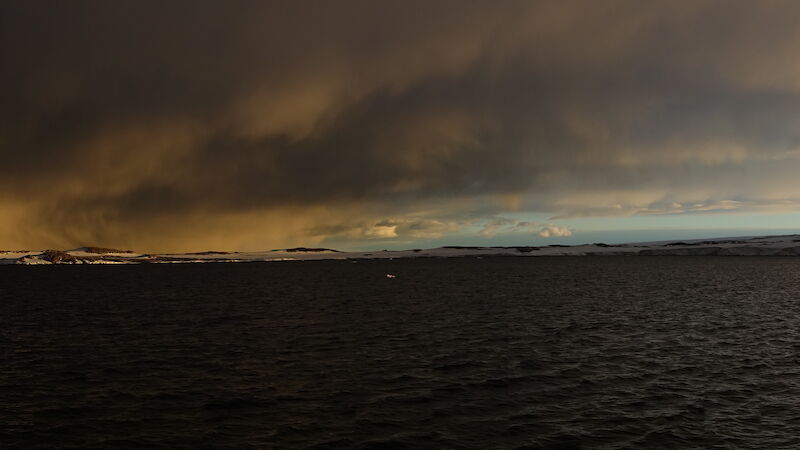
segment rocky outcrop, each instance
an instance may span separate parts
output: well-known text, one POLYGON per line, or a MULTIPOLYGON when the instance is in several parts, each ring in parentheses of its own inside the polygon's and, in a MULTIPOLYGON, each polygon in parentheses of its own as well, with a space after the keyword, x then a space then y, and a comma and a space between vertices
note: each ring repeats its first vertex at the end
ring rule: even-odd
POLYGON ((701 247, 697 248, 671 248, 649 249, 640 250, 637 255, 648 256, 711 256, 718 255, 722 249, 719 247, 701 247))
POLYGON ((83 264, 92 263, 101 257, 77 257, 65 251, 49 249, 44 251, 40 254, 32 255, 28 255, 20 258, 15 262, 18 264, 30 265, 49 264, 83 264))
POLYGON ((79 260, 76 257, 66 252, 58 250, 45 250, 39 257, 39 258, 50 262, 55 264, 60 263, 75 263, 79 260))
POLYGON ((774 255, 777 250, 772 248, 740 246, 738 247, 730 247, 721 249, 718 255, 723 256, 767 256, 774 255))
POLYGON ((671 248, 661 248, 640 250, 637 254, 644 256, 800 256, 800 247, 792 247, 779 249, 768 247, 741 246, 735 247, 705 247, 671 248))
POLYGON ((119 250, 111 248, 88 246, 90 247, 84 247, 82 250, 88 253, 102 254, 113 253, 134 253, 129 250, 119 250))
POLYGON ((780 251, 774 254, 777 256, 800 256, 800 247, 788 247, 780 250, 780 251))

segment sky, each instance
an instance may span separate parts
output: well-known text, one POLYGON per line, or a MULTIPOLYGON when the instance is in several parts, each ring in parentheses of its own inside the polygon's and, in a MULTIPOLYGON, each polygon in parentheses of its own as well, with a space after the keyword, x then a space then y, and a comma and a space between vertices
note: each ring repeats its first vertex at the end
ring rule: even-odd
POLYGON ((403 0, 274 1, 266 0, 68 1, 4 0, 0 10, 0 249, 63 248, 92 245, 149 251, 254 250, 307 246, 360 250, 448 245, 540 245, 589 242, 617 242, 797 232, 800 222, 800 3, 789 0, 650 0, 403 0))

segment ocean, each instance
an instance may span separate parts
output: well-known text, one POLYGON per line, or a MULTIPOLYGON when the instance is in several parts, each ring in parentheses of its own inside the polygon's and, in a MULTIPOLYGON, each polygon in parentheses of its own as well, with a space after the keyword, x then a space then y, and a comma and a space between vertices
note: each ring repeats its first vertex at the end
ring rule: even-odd
POLYGON ((800 448, 800 258, 760 257, 508 257, 97 266, 0 266, 0 448, 132 448, 581 449, 800 448))

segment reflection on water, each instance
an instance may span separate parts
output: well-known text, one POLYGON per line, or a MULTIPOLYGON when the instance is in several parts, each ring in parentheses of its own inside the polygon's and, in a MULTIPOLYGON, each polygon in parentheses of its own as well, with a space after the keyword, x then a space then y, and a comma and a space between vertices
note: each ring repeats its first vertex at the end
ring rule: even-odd
POLYGON ((67 447, 370 448, 800 448, 800 297, 800 258, 642 257, 500 258, 347 261, 109 267, 1 267, 0 281, 0 442, 3 448, 67 447))

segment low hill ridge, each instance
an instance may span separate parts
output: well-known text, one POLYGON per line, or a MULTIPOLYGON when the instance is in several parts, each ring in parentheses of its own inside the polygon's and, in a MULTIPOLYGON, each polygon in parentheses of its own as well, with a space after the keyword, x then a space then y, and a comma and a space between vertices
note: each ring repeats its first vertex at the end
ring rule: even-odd
POLYGON ((139 254, 131 251, 100 247, 84 247, 66 251, 58 250, 30 251, 26 252, 12 251, 0 252, 0 264, 130 264, 153 263, 250 262, 297 260, 348 259, 384 259, 422 257, 463 257, 508 256, 530 257, 553 256, 774 256, 800 256, 800 235, 735 237, 620 244, 597 243, 578 245, 519 246, 505 247, 451 246, 430 249, 388 250, 365 252, 345 252, 327 248, 297 247, 288 249, 257 252, 235 252, 213 251, 186 253, 139 254))

